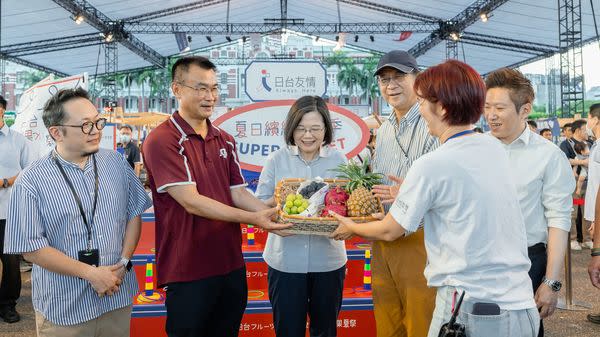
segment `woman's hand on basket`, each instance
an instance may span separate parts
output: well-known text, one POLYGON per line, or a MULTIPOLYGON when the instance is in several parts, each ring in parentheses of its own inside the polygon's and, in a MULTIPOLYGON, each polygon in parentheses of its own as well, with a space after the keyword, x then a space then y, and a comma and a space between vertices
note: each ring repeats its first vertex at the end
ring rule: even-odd
POLYGON ((354 222, 348 218, 340 215, 332 211, 328 213, 339 221, 339 225, 337 228, 329 237, 338 240, 347 240, 354 236, 354 234, 346 224, 353 224, 354 222))
POLYGON ((394 185, 374 185, 372 189, 373 194, 381 199, 382 204, 389 204, 393 203, 399 191, 401 185, 403 181, 403 179, 393 175, 387 175, 388 179, 395 183, 394 185))

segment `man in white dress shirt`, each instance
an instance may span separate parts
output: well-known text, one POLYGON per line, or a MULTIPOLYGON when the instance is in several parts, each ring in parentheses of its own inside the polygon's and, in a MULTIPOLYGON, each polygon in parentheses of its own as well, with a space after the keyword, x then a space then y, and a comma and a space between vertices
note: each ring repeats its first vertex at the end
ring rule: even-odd
MULTIPOLYGON (((535 294, 535 299, 542 319, 551 315, 555 309, 561 284, 559 280, 562 270, 571 223, 572 194, 575 187, 575 182, 569 162, 563 152, 556 146, 530 130, 527 126, 526 120, 532 109, 534 94, 530 81, 517 70, 503 68, 490 73, 486 79, 487 92, 484 114, 491 129, 491 134, 502 142, 508 154, 512 170, 511 175, 516 186, 520 205, 525 221, 527 236, 528 252, 532 265, 529 273, 535 294)), ((543 328, 541 324, 539 336, 543 336, 543 328)))

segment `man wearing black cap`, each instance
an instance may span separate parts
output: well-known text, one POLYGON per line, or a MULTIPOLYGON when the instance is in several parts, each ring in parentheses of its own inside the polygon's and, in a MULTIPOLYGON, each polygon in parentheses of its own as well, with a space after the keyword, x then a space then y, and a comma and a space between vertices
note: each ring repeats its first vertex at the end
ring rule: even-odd
MULTIPOLYGON (((383 185, 376 185, 372 190, 386 204, 392 203, 399 190, 399 184, 406 175, 413 162, 424 154, 433 150, 439 145, 437 138, 430 135, 425 121, 420 115, 416 95, 413 88, 414 81, 419 70, 415 59, 408 52, 395 50, 387 53, 380 60, 375 73, 382 97, 394 110, 387 121, 382 124, 377 133, 373 171, 387 175, 383 185)), ((427 287, 426 280, 423 274, 426 263, 426 253, 424 245, 424 235, 421 227, 417 232, 392 242, 377 241, 373 243, 373 292, 374 310, 378 337, 423 336, 427 335, 435 304, 435 290, 427 287)))

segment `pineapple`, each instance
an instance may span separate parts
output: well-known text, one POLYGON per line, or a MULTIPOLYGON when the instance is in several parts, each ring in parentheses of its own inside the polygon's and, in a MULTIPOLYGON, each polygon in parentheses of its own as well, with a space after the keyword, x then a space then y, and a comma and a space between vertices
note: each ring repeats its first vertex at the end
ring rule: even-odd
POLYGON ((367 216, 379 211, 378 204, 376 197, 372 194, 371 190, 372 186, 381 183, 382 175, 377 173, 367 173, 368 161, 364 161, 362 165, 357 164, 352 162, 338 166, 334 171, 339 172, 338 178, 348 179, 349 181, 345 187, 350 196, 346 203, 349 217, 354 217, 367 216))

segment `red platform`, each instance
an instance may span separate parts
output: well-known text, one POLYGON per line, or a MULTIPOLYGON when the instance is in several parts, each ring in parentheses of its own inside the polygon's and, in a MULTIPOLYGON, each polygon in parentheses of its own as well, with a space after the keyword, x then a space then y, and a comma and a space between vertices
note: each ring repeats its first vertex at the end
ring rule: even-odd
MULTIPOLYGON (((370 244, 359 239, 354 239, 346 242, 348 258, 342 310, 338 319, 338 337, 366 337, 375 336, 375 326, 372 308, 371 292, 363 289, 364 251, 370 248, 370 244)), ((267 267, 262 258, 262 251, 268 234, 262 230, 254 227, 255 237, 254 244, 248 245, 246 226, 243 226, 243 252, 246 263, 249 292, 248 297, 249 301, 240 328, 240 336, 247 337, 275 337, 270 304, 267 293, 267 267)), ((160 288, 155 294, 158 300, 146 299, 143 295, 146 267, 146 263, 152 263, 154 269, 154 218, 152 214, 144 214, 141 239, 132 259, 142 294, 134 299, 131 324, 131 337, 166 337, 164 330, 166 315, 164 304, 164 292, 160 288)), ((154 279, 154 290, 157 283, 154 279)))

